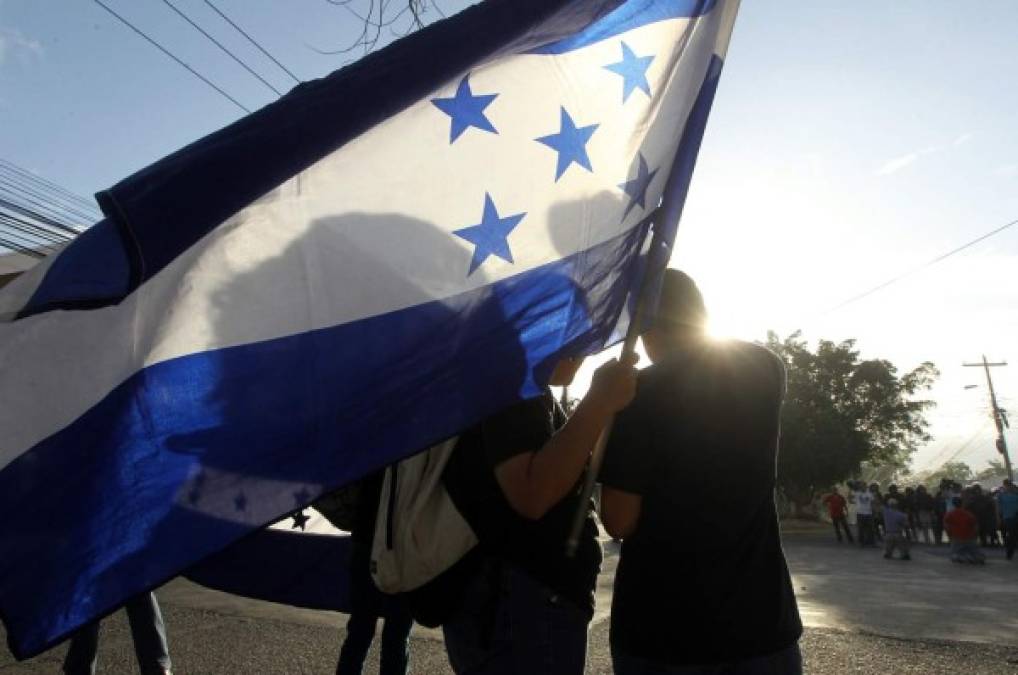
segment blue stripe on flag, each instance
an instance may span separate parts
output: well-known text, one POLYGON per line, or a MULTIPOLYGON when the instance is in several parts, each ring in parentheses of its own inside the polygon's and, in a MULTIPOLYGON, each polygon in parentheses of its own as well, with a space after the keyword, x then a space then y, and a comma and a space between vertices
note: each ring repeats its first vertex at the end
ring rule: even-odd
POLYGON ((108 219, 104 219, 85 231, 57 256, 42 282, 19 313, 18 319, 54 309, 86 309, 116 303, 124 297, 132 286, 131 258, 125 249, 122 236, 114 222, 108 219))
POLYGON ((650 225, 646 223, 596 247, 471 292, 347 324, 281 338, 180 357, 148 367, 132 376, 71 424, 34 447, 0 471, 0 512, 8 514, 0 541, 0 613, 8 627, 9 645, 19 658, 47 649, 85 622, 115 610, 127 597, 161 584, 195 562, 329 490, 453 434, 515 400, 536 395, 560 354, 598 351, 606 343, 642 267, 639 253, 650 225))
POLYGON ((206 559, 188 570, 185 575, 189 580, 213 589, 246 597, 305 608, 350 613, 352 609, 350 574, 352 540, 350 536, 316 534, 267 528, 246 537, 225 550, 206 559))
POLYGON ((575 50, 618 35, 639 27, 668 19, 697 17, 708 13, 716 5, 716 0, 630 0, 575 35, 532 49, 530 53, 541 54, 560 54, 575 50))

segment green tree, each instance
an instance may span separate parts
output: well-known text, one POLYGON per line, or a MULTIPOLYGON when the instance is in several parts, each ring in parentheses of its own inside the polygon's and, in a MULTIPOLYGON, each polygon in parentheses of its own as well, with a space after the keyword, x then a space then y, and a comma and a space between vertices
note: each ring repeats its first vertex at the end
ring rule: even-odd
POLYGON ((966 463, 959 461, 950 461, 943 464, 935 470, 926 474, 922 477, 921 482, 929 488, 937 488, 943 479, 948 479, 958 483, 964 484, 969 483, 975 478, 973 471, 966 463))
POLYGON ((1007 477, 1007 473, 1006 468, 1002 460, 994 458, 989 460, 986 468, 976 473, 973 477, 975 481, 998 481, 1007 477))
POLYGON ((797 504, 807 503, 815 492, 859 474, 864 464, 902 470, 920 444, 928 440, 926 412, 934 402, 917 398, 918 393, 929 389, 940 373, 932 363, 926 362, 901 376, 890 361, 879 359, 861 360, 853 339, 837 343, 822 339, 813 352, 797 331, 783 340, 771 331, 766 344, 785 361, 788 377, 788 388, 782 412, 782 434, 778 465, 778 482, 788 497, 797 504))

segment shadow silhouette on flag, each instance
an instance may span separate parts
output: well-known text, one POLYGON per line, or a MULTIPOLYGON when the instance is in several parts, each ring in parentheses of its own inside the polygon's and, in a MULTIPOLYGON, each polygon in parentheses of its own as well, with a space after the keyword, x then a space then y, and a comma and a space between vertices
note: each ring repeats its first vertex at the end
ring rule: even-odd
MULTIPOLYGON (((98 419, 114 423, 74 422, 18 464, 26 480, 0 496, 10 509, 32 503, 33 517, 12 523, 9 532, 19 555, 39 560, 32 573, 67 583, 31 588, 36 606, 66 607, 57 624, 44 627, 57 643, 80 625, 116 611, 129 597, 157 587, 188 569, 205 584, 240 594, 321 608, 344 609, 346 561, 342 540, 302 545, 304 535, 278 536, 263 528, 316 500, 319 496, 455 434, 513 402, 539 394, 559 356, 599 351, 618 329, 614 317, 631 299, 647 227, 645 223, 587 248, 565 248, 567 227, 585 228, 592 208, 621 210, 616 196, 602 196, 551 208, 552 249, 545 264, 518 272, 491 258, 471 274, 472 290, 443 295, 441 281, 453 274, 468 277, 472 248, 449 233, 466 222, 444 227, 394 214, 346 214, 316 221, 291 243, 260 260, 248 253, 251 242, 269 238, 287 222, 241 222, 212 234, 224 240, 189 263, 187 275, 218 274, 223 280, 207 312, 180 322, 172 296, 147 299, 168 318, 145 335, 168 341, 173 330, 212 331, 228 346, 152 364, 97 404, 98 419), (373 303, 383 294, 399 298, 402 305, 336 325, 318 325, 322 307, 344 302, 373 303), (419 266, 408 272, 351 231, 355 227, 384 234, 387 245, 409 247, 419 266), (301 329, 255 342, 243 341, 261 322, 282 316, 301 329), (64 499, 39 502, 29 488, 47 480, 64 499), (348 273, 356 257, 358 276, 348 273)), ((189 293, 188 277, 170 293, 189 293)))
MULTIPOLYGON (((334 426, 324 438, 305 437, 303 448, 317 448, 309 458, 315 468, 291 466, 258 474, 244 468, 242 457, 195 456, 202 466, 189 500, 228 505, 220 519, 235 521, 258 502, 298 510, 316 497, 393 461, 385 446, 407 441, 393 431, 408 420, 416 434, 429 433, 420 428, 442 415, 453 434, 519 399, 538 394, 561 355, 598 352, 611 338, 613 324, 604 315, 617 316, 630 298, 619 291, 618 275, 636 275, 638 265, 619 265, 606 275, 589 255, 568 257, 561 248, 576 235, 555 236, 566 228, 583 228, 583 214, 618 206, 618 200, 604 193, 588 203, 558 204, 550 214, 553 245, 566 262, 552 265, 536 279, 511 280, 491 287, 483 277, 477 292, 439 301, 437 310, 384 318, 401 325, 370 330, 371 348, 356 349, 357 342, 338 338, 321 343, 328 353, 354 344, 354 350, 320 386, 335 385, 331 378, 343 379, 334 400, 348 402, 329 416, 324 405, 316 419, 330 419, 334 426), (245 510, 228 509, 240 489, 245 496, 245 510), (600 301, 593 317, 587 297, 590 292, 600 301), (351 437, 353 419, 367 422, 351 437), (358 391, 367 393, 365 398, 349 402, 358 391)), ((330 533, 288 530, 284 527, 262 529, 190 569, 185 576, 203 585, 240 595, 309 608, 349 611, 350 538, 329 527, 330 533)), ((299 255, 307 267, 340 268, 368 251, 343 233, 365 227, 419 251, 439 250, 417 270, 423 284, 449 274, 447 266, 457 262, 465 269, 466 258, 460 246, 448 252, 449 234, 423 222, 392 216, 377 217, 352 214, 318 222, 307 246, 302 240, 299 255)), ((639 225, 632 235, 608 246, 613 256, 633 261, 648 228, 639 225)), ((335 366, 307 353, 299 353, 287 371, 305 370, 320 374, 335 366)), ((387 269, 385 260, 378 260, 377 279, 364 279, 365 288, 377 290, 402 270, 387 269)), ((240 291, 225 290, 218 306, 232 310, 255 301, 240 291)), ((184 453, 212 445, 199 436, 174 439, 184 453)), ((224 408, 227 420, 247 413, 244 407, 235 410, 224 408)), ((276 262, 285 266, 286 253, 276 262)), ((228 427, 241 426, 240 418, 228 427)))

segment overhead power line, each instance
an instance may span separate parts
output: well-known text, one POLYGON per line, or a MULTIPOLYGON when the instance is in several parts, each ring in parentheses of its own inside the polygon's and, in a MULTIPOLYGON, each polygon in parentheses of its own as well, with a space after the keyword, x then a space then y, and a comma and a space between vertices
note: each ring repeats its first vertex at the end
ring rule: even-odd
POLYGON ((858 295, 852 297, 828 309, 826 313, 830 313, 869 296, 902 280, 916 273, 926 269, 970 247, 1006 230, 1018 223, 1018 218, 960 246, 948 252, 930 260, 906 272, 888 280, 858 295))
POLYGON ((85 224, 90 224, 96 220, 96 214, 90 210, 88 211, 74 205, 69 205, 59 200, 54 199, 52 195, 40 189, 36 185, 0 170, 0 192, 12 192, 16 194, 24 194, 37 199, 43 200, 46 209, 50 211, 55 217, 85 224))
POLYGON ((224 20, 243 36, 297 83, 301 83, 300 79, 270 53, 257 41, 240 27, 223 12, 210 0, 203 1, 224 20))
POLYGON ((33 257, 42 258, 74 239, 86 228, 101 217, 97 209, 81 197, 8 161, 0 159, 0 246, 33 257))
POLYGON ((80 205, 98 215, 98 211, 96 205, 93 201, 76 194, 57 184, 33 173, 7 160, 0 158, 0 171, 5 171, 16 175, 28 180, 68 202, 80 205))
POLYGON ((277 89, 239 57, 226 47, 214 37, 206 31, 186 14, 177 7, 169 0, 163 0, 163 2, 188 23, 192 27, 210 41, 253 76, 280 97, 283 93, 277 89))
POLYGON ((100 0, 92 0, 122 23, 200 80, 220 94, 246 113, 252 112, 237 100, 221 88, 212 82, 160 44, 140 29, 135 26, 100 0))

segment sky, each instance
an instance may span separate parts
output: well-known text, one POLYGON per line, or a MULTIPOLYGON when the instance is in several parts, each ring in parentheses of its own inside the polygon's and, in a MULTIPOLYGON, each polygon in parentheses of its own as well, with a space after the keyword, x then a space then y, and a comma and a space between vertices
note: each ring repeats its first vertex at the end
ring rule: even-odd
MULTIPOLYGON (((864 358, 888 358, 903 371, 932 360, 943 374, 929 395, 938 405, 930 415, 934 440, 914 456, 913 469, 924 470, 949 460, 965 461, 977 470, 997 456, 983 371, 961 366, 982 357, 1014 364, 992 370, 1000 404, 1018 414, 1018 225, 856 301, 843 303, 1018 218, 1018 2, 986 0, 967 12, 948 0, 898 0, 894 2, 743 2, 681 225, 672 264, 689 272, 703 288, 715 335, 761 341, 771 329, 783 336, 800 329, 809 341, 855 339, 864 358)), ((90 195, 184 145, 243 116, 245 112, 113 18, 94 1, 0 0, 0 156, 82 195, 90 195)), ((324 0, 212 0, 301 80, 323 76, 363 53, 327 54, 356 42, 362 26, 348 11, 324 0)), ((278 96, 219 50, 161 0, 103 0, 251 111, 278 96)), ((204 0, 172 1, 281 91, 295 82, 219 18, 204 0)), ((449 15, 469 4, 461 0, 439 2, 449 15)), ((574 390, 584 391, 593 363, 582 371, 574 390)), ((351 9, 363 12, 369 1, 352 0, 351 9)), ((385 28, 379 44, 395 37, 385 28)), ((1008 441, 1018 451, 1018 433, 1008 441)))

